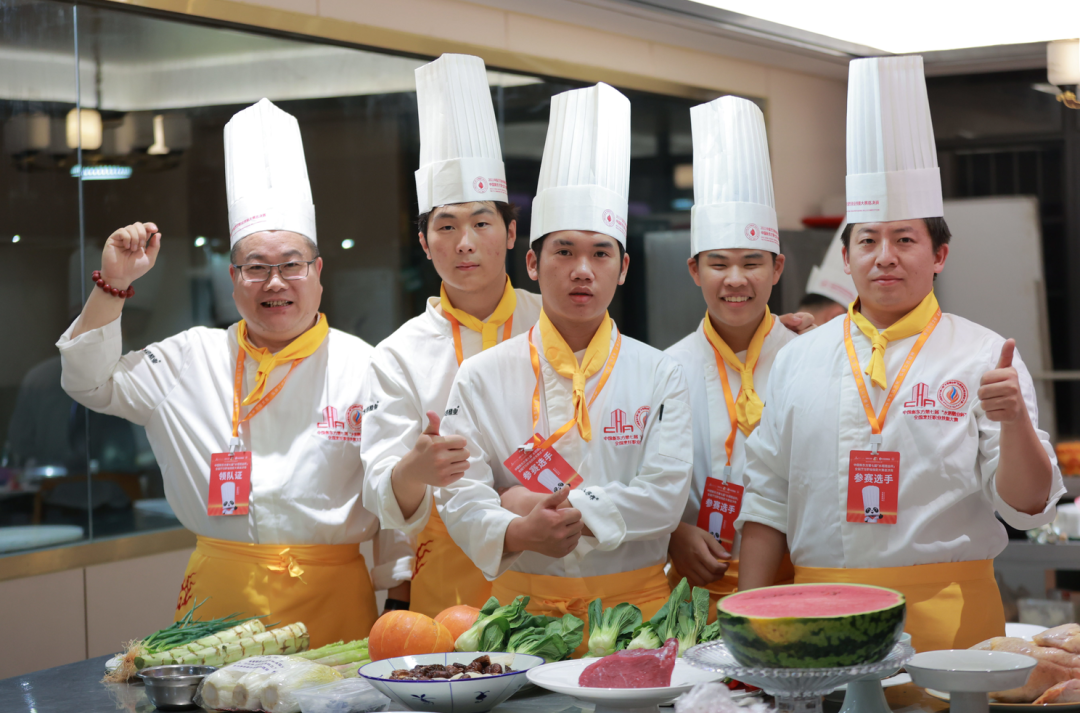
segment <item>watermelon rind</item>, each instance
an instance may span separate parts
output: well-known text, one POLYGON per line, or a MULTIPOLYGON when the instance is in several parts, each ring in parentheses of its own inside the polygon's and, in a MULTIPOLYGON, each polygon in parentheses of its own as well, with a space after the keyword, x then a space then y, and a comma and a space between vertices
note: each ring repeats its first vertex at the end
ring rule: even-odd
MULTIPOLYGON (((906 604, 902 594, 891 589, 844 583, 835 586, 884 589, 897 595, 897 602, 883 609, 848 615, 815 617, 752 617, 732 613, 724 608, 725 602, 738 598, 744 591, 718 601, 718 623, 728 649, 741 666, 757 668, 832 668, 875 663, 885 658, 900 639, 903 632, 906 614, 906 604)), ((821 587, 829 584, 797 584, 771 587, 771 591, 801 587, 821 587)), ((746 590, 746 594, 761 590, 746 590)))

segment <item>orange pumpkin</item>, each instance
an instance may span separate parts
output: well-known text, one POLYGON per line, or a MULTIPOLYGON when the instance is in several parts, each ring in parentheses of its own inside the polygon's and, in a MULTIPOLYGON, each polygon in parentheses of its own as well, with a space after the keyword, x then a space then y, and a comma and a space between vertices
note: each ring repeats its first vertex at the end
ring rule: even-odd
POLYGON ((478 608, 463 604, 449 607, 441 612, 435 617, 435 621, 444 625, 451 633, 455 641, 476 622, 480 612, 478 608))
POLYGON ((424 614, 402 610, 395 610, 385 614, 376 621, 369 634, 368 651, 372 661, 401 656, 433 653, 450 652, 454 650, 455 638, 447 628, 424 614))

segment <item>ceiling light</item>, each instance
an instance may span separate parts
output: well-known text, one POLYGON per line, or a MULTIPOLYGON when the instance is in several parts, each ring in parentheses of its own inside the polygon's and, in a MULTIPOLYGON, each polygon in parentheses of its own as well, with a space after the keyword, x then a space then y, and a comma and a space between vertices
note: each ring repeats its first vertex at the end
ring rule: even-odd
POLYGON ((341 244, 342 248, 346 249, 350 249, 354 247, 355 243, 353 239, 344 239, 341 244))
POLYGON ((207 243, 206 238, 202 236, 198 236, 194 242, 195 247, 202 247, 207 243))
POLYGON ((16 243, 20 242, 21 238, 19 235, 14 235, 11 240, 12 243, 16 243))
POLYGON ((153 130, 153 144, 147 150, 148 155, 164 155, 168 154, 170 150, 165 141, 164 115, 154 115, 152 122, 153 130))
POLYGON ((132 167, 119 165, 107 165, 87 166, 85 169, 77 164, 70 169, 70 175, 74 178, 80 178, 87 181, 94 180, 120 180, 129 178, 132 174, 132 167))
POLYGON ((100 113, 93 109, 71 109, 66 116, 66 140, 68 148, 75 149, 81 145, 83 150, 96 150, 101 147, 103 139, 103 125, 100 113))
POLYGON ((909 0, 901 5, 894 3, 869 4, 862 0, 830 0, 824 3, 813 3, 802 0, 693 0, 693 2, 753 17, 796 29, 894 53, 907 53, 1060 40, 1063 33, 1075 32, 1080 25, 1080 4, 1074 0, 1028 0, 1021 9, 1007 12, 1007 20, 996 11, 973 11, 971 2, 931 0, 909 0))

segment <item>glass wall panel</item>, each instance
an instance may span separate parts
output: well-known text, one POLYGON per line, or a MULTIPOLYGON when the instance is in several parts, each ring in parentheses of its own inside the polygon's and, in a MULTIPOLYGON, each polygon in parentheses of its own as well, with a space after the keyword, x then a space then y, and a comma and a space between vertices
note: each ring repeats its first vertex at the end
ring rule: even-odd
MULTIPOLYGON (((136 295, 125 304, 122 321, 124 350, 139 349, 194 326, 226 327, 239 319, 231 294, 223 128, 234 113, 265 97, 296 117, 301 128, 317 217, 319 245, 324 260, 322 309, 332 325, 375 344, 424 308, 425 299, 439 292, 439 279, 417 242, 414 176, 419 157, 414 70, 427 60, 195 24, 186 19, 40 0, 0 0, 0 255, 8 277, 2 284, 9 308, 0 314, 0 327, 15 346, 0 353, 0 432, 4 445, 0 485, 0 541, 17 526, 74 525, 70 538, 98 538, 179 526, 166 501, 161 473, 142 426, 90 412, 74 403, 60 388, 60 360, 54 344, 81 309, 108 235, 135 221, 155 221, 164 235, 156 267, 135 283, 136 295)), ((688 228, 692 193, 689 101, 627 90, 633 109, 629 231, 630 272, 610 311, 628 335, 647 340, 643 243, 645 232, 688 228)), ((524 269, 530 215, 553 95, 582 85, 490 70, 489 78, 501 131, 510 197, 521 209, 517 246, 507 261, 516 285, 535 290, 524 269)), ((690 280, 682 268, 672 279, 690 280)))

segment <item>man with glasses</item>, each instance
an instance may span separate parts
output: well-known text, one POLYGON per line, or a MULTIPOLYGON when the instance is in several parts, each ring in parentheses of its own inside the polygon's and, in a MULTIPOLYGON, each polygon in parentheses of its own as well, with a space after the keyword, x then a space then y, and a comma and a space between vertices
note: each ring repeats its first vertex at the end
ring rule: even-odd
POLYGON ((64 390, 88 408, 128 419, 144 427, 163 473, 167 499, 181 522, 199 538, 183 579, 176 609, 179 618, 198 600, 200 618, 270 614, 280 623, 305 622, 313 648, 336 640, 365 638, 377 615, 374 590, 395 587, 411 571, 412 551, 402 534, 379 530, 378 520, 360 505, 363 475, 360 454, 360 425, 364 409, 359 386, 373 349, 362 340, 328 327, 326 316, 320 313, 322 260, 318 252, 311 195, 297 121, 265 99, 234 116, 225 129, 226 167, 232 250, 233 297, 243 320, 226 330, 197 327, 122 357, 119 318, 133 282, 153 268, 163 239, 156 223, 136 223, 113 233, 106 243, 95 287, 78 319, 60 339, 64 390), (358 544, 377 536, 374 585, 358 544))

